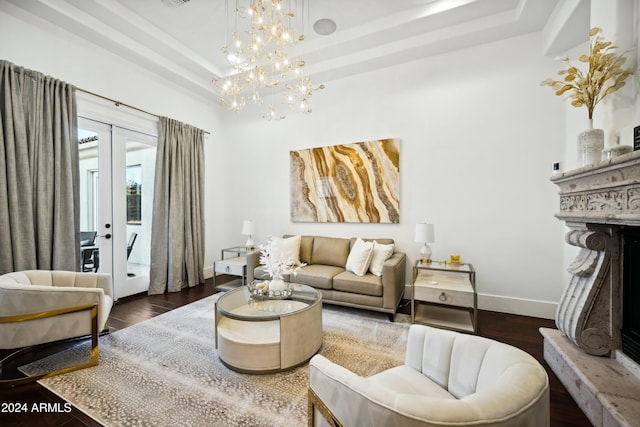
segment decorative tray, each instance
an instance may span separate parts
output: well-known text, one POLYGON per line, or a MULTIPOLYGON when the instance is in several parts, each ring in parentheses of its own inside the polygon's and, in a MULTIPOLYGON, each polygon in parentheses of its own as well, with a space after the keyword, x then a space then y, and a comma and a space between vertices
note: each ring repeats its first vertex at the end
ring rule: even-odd
POLYGON ((257 300, 269 300, 267 299, 279 300, 291 298, 293 292, 293 288, 289 287, 281 290, 268 290, 269 282, 267 281, 256 281, 248 285, 249 294, 252 299, 257 300))

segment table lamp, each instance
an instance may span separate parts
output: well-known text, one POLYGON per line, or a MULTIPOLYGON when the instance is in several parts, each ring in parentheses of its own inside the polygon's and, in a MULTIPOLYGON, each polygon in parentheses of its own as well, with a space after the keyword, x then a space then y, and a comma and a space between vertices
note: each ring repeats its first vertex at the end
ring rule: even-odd
POLYGON ((245 245, 248 250, 252 250, 254 247, 254 242, 251 235, 255 234, 255 225, 253 221, 249 220, 244 220, 242 230, 242 234, 245 235, 249 236, 247 240, 245 245))
POLYGON ((415 241, 418 242, 424 243, 420 250, 420 261, 425 264, 430 262, 432 253, 431 249, 428 244, 435 242, 434 231, 434 225, 425 223, 417 223, 415 230, 415 241))

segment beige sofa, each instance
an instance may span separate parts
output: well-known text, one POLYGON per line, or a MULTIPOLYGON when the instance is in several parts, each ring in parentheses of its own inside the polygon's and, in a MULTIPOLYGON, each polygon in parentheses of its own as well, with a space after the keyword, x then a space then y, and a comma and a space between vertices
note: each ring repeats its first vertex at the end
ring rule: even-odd
MULTIPOLYGON (((406 254, 394 250, 391 256, 383 262, 380 276, 367 272, 362 277, 346 270, 348 256, 357 239, 316 236, 300 236, 299 262, 307 264, 296 271, 295 277, 285 277, 286 280, 311 286, 320 291, 324 302, 339 305, 366 309, 387 313, 392 321, 405 288, 406 254)), ((264 268, 260 266, 260 251, 257 250, 247 255, 247 278, 249 283, 255 279, 268 279, 269 277, 264 268)), ((382 245, 391 245, 395 242, 391 239, 362 239, 368 242, 374 241, 382 245)), ((285 239, 297 236, 284 236, 285 239)))
POLYGON ((341 425, 346 426, 369 425, 413 427, 436 426, 546 427, 550 422, 549 382, 545 369, 535 358, 520 349, 490 339, 413 324, 409 331, 404 365, 391 368, 367 378, 362 377, 318 354, 311 359, 309 369, 309 426, 341 425))

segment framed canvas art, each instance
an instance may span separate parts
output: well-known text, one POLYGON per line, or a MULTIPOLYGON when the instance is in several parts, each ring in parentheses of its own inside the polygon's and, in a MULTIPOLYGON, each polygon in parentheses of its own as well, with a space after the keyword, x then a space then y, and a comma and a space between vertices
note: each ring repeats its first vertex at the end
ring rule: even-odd
POLYGON ((398 139, 385 139, 290 151, 291 213, 291 220, 296 222, 381 223, 399 223, 399 165, 400 155, 398 139))

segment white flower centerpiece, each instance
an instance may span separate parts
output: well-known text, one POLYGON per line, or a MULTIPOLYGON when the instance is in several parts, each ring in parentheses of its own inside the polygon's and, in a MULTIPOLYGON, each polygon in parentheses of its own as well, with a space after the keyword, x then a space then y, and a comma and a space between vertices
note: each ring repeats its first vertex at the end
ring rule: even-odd
POLYGON ((265 266, 265 269, 272 279, 268 284, 269 296, 283 296, 290 295, 289 284, 283 280, 283 275, 288 274, 295 275, 298 269, 305 266, 305 263, 300 263, 292 256, 280 247, 277 239, 269 238, 267 244, 260 246, 261 250, 260 263, 265 266))

